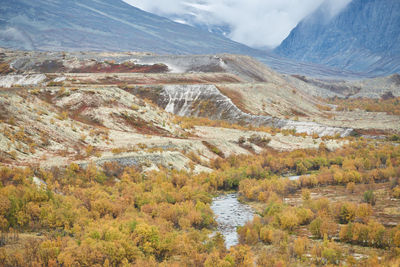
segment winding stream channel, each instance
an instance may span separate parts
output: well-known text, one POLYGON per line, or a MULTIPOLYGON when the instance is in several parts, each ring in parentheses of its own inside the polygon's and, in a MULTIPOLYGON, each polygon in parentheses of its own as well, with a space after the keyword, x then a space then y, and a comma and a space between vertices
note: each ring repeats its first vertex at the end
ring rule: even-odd
POLYGON ((238 199, 238 193, 222 195, 213 199, 212 203, 211 208, 216 216, 216 220, 218 224, 217 231, 223 235, 225 239, 225 244, 228 249, 232 246, 234 246, 239 243, 237 231, 237 227, 245 225, 247 222, 252 220, 254 216, 254 212, 249 206, 239 202, 238 199))
MULTIPOLYGON (((211 207, 215 215, 218 224, 217 231, 223 235, 225 240, 225 244, 228 249, 233 246, 237 245, 239 243, 237 231, 237 226, 243 226, 254 218, 254 212, 251 207, 238 201, 238 193, 233 193, 231 194, 221 195, 213 199, 211 207)), ((291 180, 297 180, 302 176, 288 176, 287 178, 291 180)))

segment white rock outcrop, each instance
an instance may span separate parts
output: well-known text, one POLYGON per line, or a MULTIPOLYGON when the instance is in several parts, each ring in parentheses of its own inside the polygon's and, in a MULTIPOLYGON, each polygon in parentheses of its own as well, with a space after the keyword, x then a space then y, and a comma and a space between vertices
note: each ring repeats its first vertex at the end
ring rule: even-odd
POLYGON ((17 85, 24 86, 37 85, 44 82, 47 78, 44 74, 31 74, 29 75, 10 75, 0 76, 0 87, 5 87, 7 88, 12 87, 17 85))
POLYGON ((202 112, 208 112, 199 110, 199 103, 204 102, 210 103, 213 108, 208 115, 212 119, 221 119, 229 121, 233 123, 238 123, 242 122, 258 126, 271 126, 284 129, 293 129, 298 133, 317 134, 320 136, 333 136, 337 134, 343 137, 350 135, 353 129, 349 128, 345 128, 328 126, 312 122, 302 122, 276 118, 269 116, 252 115, 241 111, 228 97, 224 95, 214 85, 200 84, 193 85, 168 85, 164 86, 160 96, 164 99, 165 111, 182 116, 197 116, 202 112))

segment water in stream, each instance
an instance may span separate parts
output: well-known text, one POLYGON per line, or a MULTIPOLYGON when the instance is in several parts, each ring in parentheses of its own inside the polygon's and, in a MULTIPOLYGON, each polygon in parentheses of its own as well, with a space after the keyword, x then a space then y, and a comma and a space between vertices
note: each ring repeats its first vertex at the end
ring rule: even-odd
POLYGON ((288 179, 293 181, 301 179, 299 178, 303 176, 304 176, 308 177, 306 176, 310 176, 310 174, 307 174, 303 175, 289 176, 287 177, 288 179))
POLYGON ((227 194, 214 198, 212 203, 211 208, 216 216, 216 220, 218 224, 217 230, 224 236, 225 240, 225 244, 228 249, 232 246, 239 244, 238 235, 236 230, 238 226, 243 226, 247 222, 252 220, 254 216, 254 212, 249 206, 239 202, 237 194, 227 194))

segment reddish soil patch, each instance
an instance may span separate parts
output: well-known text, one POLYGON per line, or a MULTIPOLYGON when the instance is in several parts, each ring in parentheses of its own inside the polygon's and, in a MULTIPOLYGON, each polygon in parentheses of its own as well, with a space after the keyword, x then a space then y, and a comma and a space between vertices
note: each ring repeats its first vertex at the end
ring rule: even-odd
POLYGON ((293 109, 292 107, 290 110, 293 115, 301 117, 307 117, 307 115, 301 111, 293 109))
POLYGON ((203 75, 195 76, 195 75, 188 77, 181 76, 181 77, 177 76, 166 79, 161 79, 160 78, 159 83, 172 84, 188 84, 209 83, 236 83, 240 82, 240 80, 236 78, 229 75, 222 74, 220 75, 203 75))
POLYGON ((392 134, 389 132, 384 130, 374 129, 356 129, 355 132, 359 135, 363 135, 380 136, 386 136, 392 134))
POLYGON ((121 115, 123 116, 121 117, 126 123, 128 125, 135 129, 138 133, 150 135, 154 135, 167 137, 171 137, 170 133, 164 129, 154 125, 138 117, 125 115, 121 115))
POLYGON ((74 120, 89 125, 97 127, 104 127, 101 123, 100 121, 94 119, 87 116, 82 115, 81 113, 90 108, 92 108, 88 106, 82 106, 77 110, 75 111, 71 114, 69 114, 69 117, 74 120))
POLYGON ((239 78, 229 74, 183 74, 169 74, 157 75, 148 75, 128 77, 120 77, 116 76, 112 77, 111 76, 100 78, 96 80, 92 78, 82 77, 72 77, 76 80, 80 80, 74 84, 92 84, 115 85, 122 85, 126 87, 126 85, 148 85, 171 84, 200 84, 223 83, 240 83, 241 81, 239 78))
POLYGON ((4 164, 11 164, 12 162, 11 158, 13 157, 7 153, 3 151, 0 151, 0 162, 4 164))
POLYGON ((70 71, 73 73, 164 73, 168 71, 168 67, 164 64, 142 65, 135 64, 133 63, 127 62, 122 64, 104 63, 97 63, 93 65, 89 66, 85 66, 80 68, 76 68, 70 71))
POLYGON ((4 103, 0 103, 0 121, 5 121, 9 119, 10 115, 7 108, 6 107, 4 103))
POLYGON ((46 60, 35 66, 34 65, 33 69, 41 73, 50 73, 65 72, 65 68, 63 64, 63 62, 55 60, 46 60))
POLYGON ((13 69, 10 68, 9 64, 5 62, 1 62, 0 65, 0 74, 5 75, 10 73, 13 72, 13 69))
MULTIPOLYGON (((67 111, 68 113, 68 117, 72 119, 73 120, 78 121, 85 124, 97 127, 103 127, 103 126, 99 121, 81 114, 85 111, 92 108, 97 108, 102 104, 98 103, 93 103, 88 105, 84 102, 80 102, 78 107, 74 107, 75 109, 71 109, 72 107, 66 106, 65 109, 60 108, 56 106, 52 106, 60 112, 67 111)), ((58 97, 60 95, 55 94, 51 94, 50 91, 45 91, 39 95, 39 98, 44 101, 52 105, 54 104, 54 99, 58 97)))
POLYGON ((206 141, 202 141, 202 144, 207 147, 207 149, 214 153, 215 154, 222 158, 225 158, 225 156, 223 152, 218 148, 214 145, 206 141))
POLYGON ((155 103, 160 106, 164 106, 162 104, 162 98, 160 94, 163 88, 162 86, 152 85, 154 86, 144 86, 124 85, 119 85, 119 88, 124 90, 127 92, 136 96, 140 99, 145 99, 149 100, 153 103, 155 103))
POLYGON ((221 86, 216 87, 221 91, 222 95, 223 94, 232 100, 233 103, 241 110, 246 113, 251 114, 251 113, 246 107, 246 106, 243 101, 243 97, 241 93, 228 88, 221 86))

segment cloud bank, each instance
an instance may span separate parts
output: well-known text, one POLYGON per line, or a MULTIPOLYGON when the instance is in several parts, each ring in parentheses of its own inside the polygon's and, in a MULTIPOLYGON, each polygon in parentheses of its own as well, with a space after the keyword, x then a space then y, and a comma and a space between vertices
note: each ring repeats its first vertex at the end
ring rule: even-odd
POLYGON ((333 16, 346 6, 352 0, 150 0, 123 0, 126 2, 141 9, 163 16, 176 19, 177 21, 189 24, 197 24, 209 26, 228 26, 231 30, 228 37, 236 41, 255 47, 276 47, 285 39, 293 28, 304 18, 313 12, 322 5, 329 11, 329 15, 333 16))

